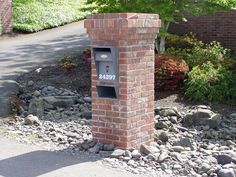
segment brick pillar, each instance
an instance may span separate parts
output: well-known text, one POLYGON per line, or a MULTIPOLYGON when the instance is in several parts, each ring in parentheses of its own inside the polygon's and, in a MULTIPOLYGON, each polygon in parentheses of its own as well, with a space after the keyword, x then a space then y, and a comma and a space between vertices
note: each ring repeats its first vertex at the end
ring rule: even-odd
POLYGON ((12 0, 0 0, 0 35, 4 33, 8 33, 12 32, 12 0))
POLYGON ((112 144, 125 149, 132 147, 139 148, 142 143, 148 144, 153 141, 154 115, 154 39, 160 26, 159 16, 152 14, 124 13, 115 13, 113 14, 103 14, 89 15, 85 21, 85 26, 90 37, 91 41, 91 45, 100 46, 112 46, 117 48, 118 54, 118 62, 119 78, 117 82, 108 82, 100 81, 98 78, 94 61, 92 63, 92 112, 93 128, 92 126, 93 137, 96 141, 107 144, 112 144), (96 86, 101 84, 116 85, 119 89, 119 95, 117 99, 103 98, 98 97, 96 86))

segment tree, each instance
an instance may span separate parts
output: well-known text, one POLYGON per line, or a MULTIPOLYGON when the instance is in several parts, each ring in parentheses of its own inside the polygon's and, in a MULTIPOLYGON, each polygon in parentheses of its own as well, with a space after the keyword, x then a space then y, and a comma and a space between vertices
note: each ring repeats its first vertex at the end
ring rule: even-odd
POLYGON ((156 47, 159 53, 164 53, 165 49, 165 40, 170 23, 173 23, 181 21, 186 21, 185 15, 188 14, 196 15, 207 14, 213 14, 217 11, 228 10, 233 7, 236 7, 236 0, 86 0, 87 4, 94 4, 96 9, 101 13, 110 12, 127 12, 154 13, 159 14, 162 21, 162 26, 160 30, 159 37, 156 43, 156 47))

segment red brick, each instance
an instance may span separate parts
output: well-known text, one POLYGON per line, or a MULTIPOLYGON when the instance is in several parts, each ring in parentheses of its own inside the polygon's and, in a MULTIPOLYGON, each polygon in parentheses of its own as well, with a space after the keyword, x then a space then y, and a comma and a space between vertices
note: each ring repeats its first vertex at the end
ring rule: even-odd
POLYGON ((87 21, 85 26, 88 28, 88 33, 91 39, 91 44, 105 46, 109 45, 118 47, 119 77, 119 83, 99 81, 97 77, 96 68, 93 61, 92 68, 92 103, 93 123, 94 127, 93 132, 94 139, 100 142, 111 143, 122 148, 137 147, 141 144, 152 140, 153 136, 154 114, 153 106, 154 98, 154 86, 152 86, 154 81, 154 45, 153 47, 154 38, 158 29, 159 21, 157 15, 147 14, 125 13, 121 13, 117 14, 102 14, 92 15, 88 18, 94 25, 88 23, 87 21), (104 85, 115 85, 119 86, 119 99, 114 99, 98 98, 96 87, 97 84, 104 85), (148 131, 146 127, 150 127, 148 131))
POLYGON ((112 129, 104 128, 100 128, 99 127, 98 132, 106 134, 111 134, 113 130, 112 129))
POLYGON ((188 34, 192 32, 197 35, 196 36, 197 38, 203 41, 208 43, 213 41, 217 41, 221 43, 223 46, 232 50, 236 53, 236 35, 235 31, 236 27, 236 23, 232 23, 236 21, 236 9, 232 9, 232 10, 223 12, 225 11, 215 13, 215 15, 211 16, 203 15, 195 17, 196 16, 187 15, 188 22, 181 22, 177 25, 174 24, 170 26, 170 27, 169 31, 172 33, 181 35, 188 34))
POLYGON ((0 31, 0 36, 1 34, 2 33, 11 33, 12 31, 12 0, 0 0, 0 26, 2 26, 2 31, 0 31))
POLYGON ((111 140, 115 140, 113 141, 118 140, 119 140, 119 135, 116 135, 106 134, 106 139, 111 140))

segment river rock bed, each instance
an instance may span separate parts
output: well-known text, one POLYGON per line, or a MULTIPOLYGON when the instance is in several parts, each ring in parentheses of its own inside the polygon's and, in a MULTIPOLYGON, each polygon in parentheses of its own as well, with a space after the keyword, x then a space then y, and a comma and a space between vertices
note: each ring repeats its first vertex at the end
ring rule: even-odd
MULTIPOLYGON (((19 79, 20 88, 18 93, 10 97, 9 102, 14 116, 3 122, 0 129, 5 129, 4 134, 8 136, 13 137, 22 142, 42 145, 53 151, 60 151, 73 154, 77 156, 84 154, 89 158, 93 156, 98 156, 103 158, 104 164, 122 170, 126 170, 136 174, 143 174, 148 177, 235 177, 236 171, 236 111, 226 116, 212 111, 210 107, 202 105, 185 107, 181 109, 172 106, 166 107, 160 104, 156 104, 155 111, 155 126, 154 141, 150 146, 142 145, 139 150, 133 148, 126 150, 118 149, 112 145, 106 145, 92 141, 91 126, 91 99, 88 88, 90 88, 89 82, 85 83, 81 80, 76 79, 76 76, 87 76, 83 79, 87 81, 90 74, 82 69, 88 65, 84 60, 80 65, 79 71, 60 80, 63 74, 60 67, 39 68, 19 79), (79 89, 72 88, 74 83, 85 85, 79 89), (72 77, 75 83, 68 81, 72 77), (50 70, 55 70, 54 75, 50 70)), ((89 70, 88 66, 85 70, 89 70)))
MULTIPOLYGON (((117 149, 112 145, 105 145, 92 141, 91 126, 91 116, 83 116, 83 111, 87 112, 91 110, 91 98, 87 96, 83 97, 77 93, 62 89, 58 89, 46 86, 49 91, 44 93, 45 87, 37 91, 41 94, 35 94, 35 92, 30 96, 31 100, 28 104, 28 110, 26 106, 18 117, 16 116, 5 123, 4 125, 8 135, 14 135, 18 140, 29 143, 42 144, 54 151, 61 151, 78 155, 82 153, 87 153, 88 157, 96 155, 103 157, 104 164, 116 168, 129 171, 136 174, 144 174, 148 176, 174 176, 172 177, 180 176, 199 177, 203 176, 218 177, 234 177, 236 172, 236 114, 234 113, 228 116, 223 116, 213 112, 208 106, 195 106, 185 112, 179 112, 176 108, 155 107, 155 140, 150 146, 142 145, 140 150, 134 149, 123 150, 117 149), (76 101, 67 108, 63 106, 63 98, 56 107, 52 102, 45 101, 44 97, 57 97, 58 92, 65 96, 73 97, 76 101), (35 99, 40 100, 41 104, 36 104, 36 112, 28 112, 30 106, 35 99), (49 116, 52 110, 55 111, 55 116, 49 116), (42 107, 46 103, 49 103, 53 106, 42 107), (57 117, 57 113, 64 116, 57 117), (42 114, 37 116, 31 114, 38 114, 42 114), (85 109, 78 109, 82 106, 85 109), (65 113, 70 111, 70 114, 65 113), (37 105, 40 105, 38 109, 37 105)), ((20 98, 26 99, 23 93, 20 98)))

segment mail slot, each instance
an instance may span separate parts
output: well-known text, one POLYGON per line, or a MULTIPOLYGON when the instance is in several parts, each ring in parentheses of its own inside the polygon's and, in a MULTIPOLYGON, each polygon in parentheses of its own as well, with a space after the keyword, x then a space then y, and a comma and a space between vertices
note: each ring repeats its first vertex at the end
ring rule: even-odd
POLYGON ((95 62, 97 72, 98 80, 115 82, 118 81, 118 64, 117 53, 117 49, 114 47, 106 47, 94 46, 93 49, 94 60, 95 62))
POLYGON ((98 96, 102 98, 110 98, 117 99, 118 97, 118 86, 110 86, 98 85, 96 86, 97 88, 98 96))

